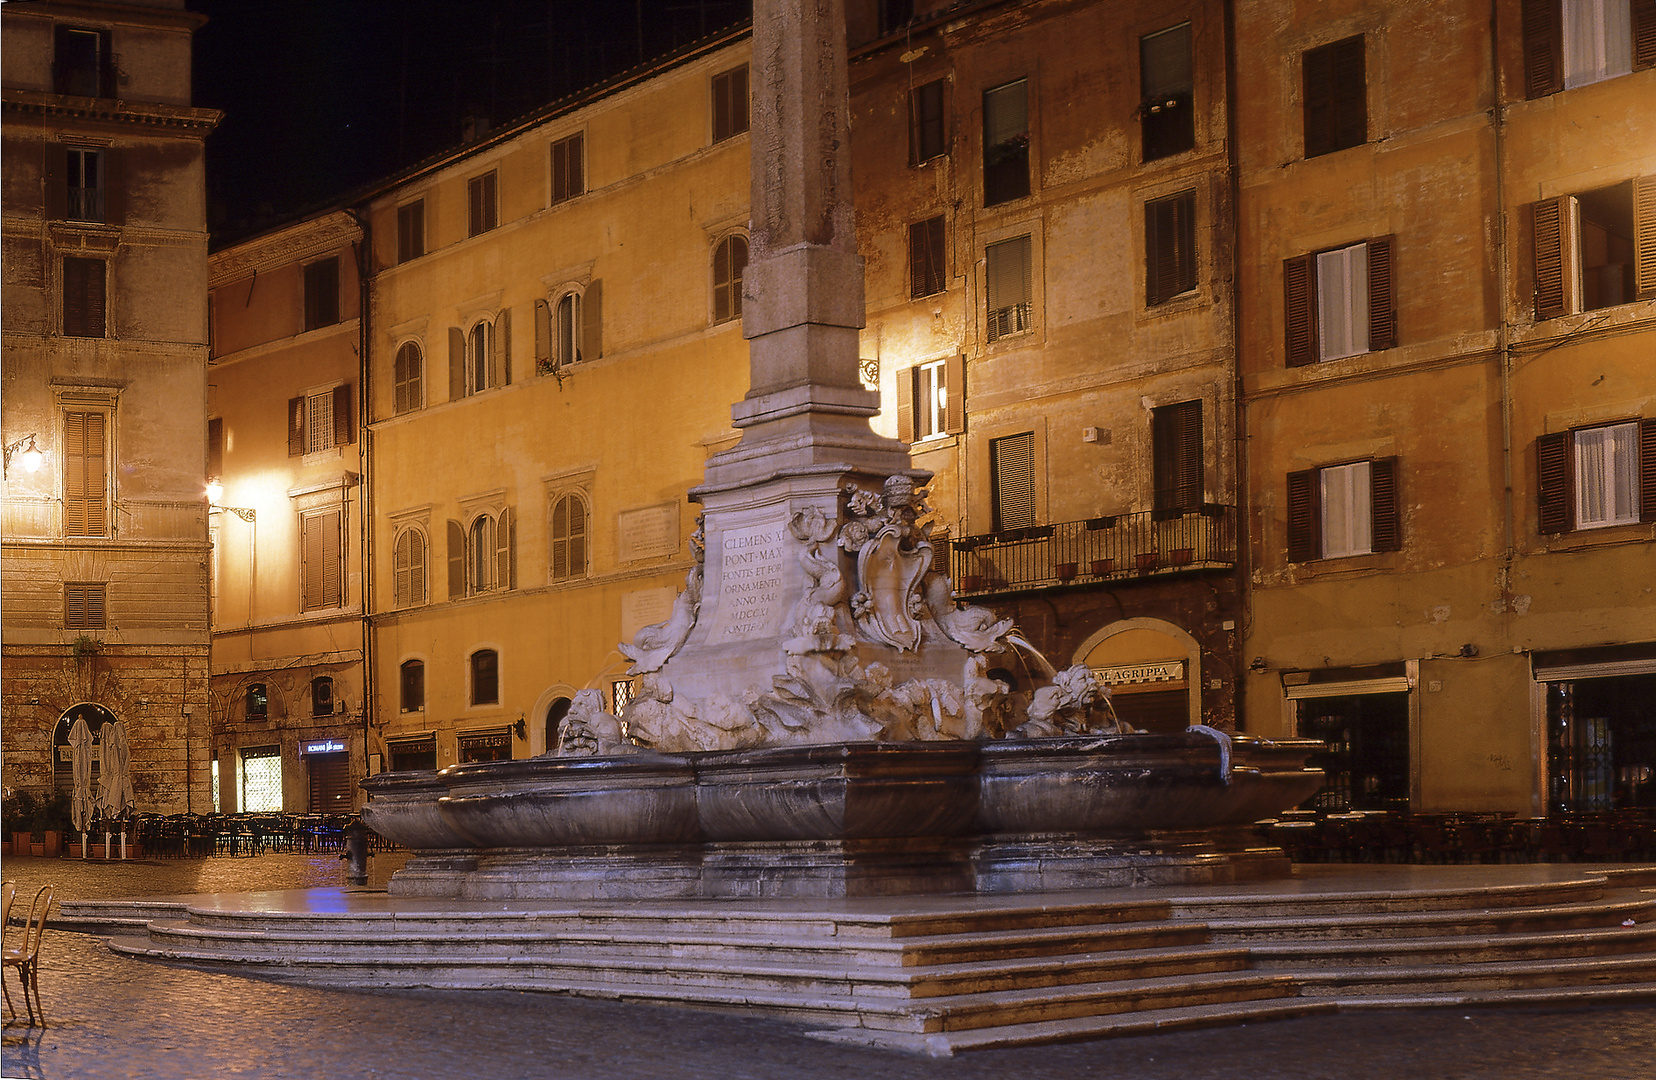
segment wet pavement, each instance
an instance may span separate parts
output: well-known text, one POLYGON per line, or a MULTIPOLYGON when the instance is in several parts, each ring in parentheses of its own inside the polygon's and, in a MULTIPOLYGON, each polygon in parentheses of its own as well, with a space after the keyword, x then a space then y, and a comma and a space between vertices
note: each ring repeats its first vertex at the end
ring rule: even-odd
MULTIPOLYGON (((971 1054, 944 1060, 913 1058, 810 1040, 797 1025, 753 1017, 512 992, 432 992, 335 990, 288 985, 116 956, 88 935, 49 930, 43 952, 41 992, 49 1027, 7 1022, 0 1051, 0 1076, 72 1080, 192 1080, 230 1076, 254 1078, 629 1078, 838 1078, 912 1080, 1103 1077, 1113 1080, 1270 1080, 1520 1078, 1631 1080, 1656 1075, 1656 1003, 1565 1009, 1497 1009, 1358 1012, 1239 1027, 971 1054)), ((89 898, 341 886, 344 865, 333 856, 267 854, 253 858, 173 860, 104 865, 24 858, 7 859, 3 873, 30 896, 35 884, 53 882, 60 897, 89 898)), ((400 860, 384 853, 371 860, 371 884, 381 884, 400 860)))

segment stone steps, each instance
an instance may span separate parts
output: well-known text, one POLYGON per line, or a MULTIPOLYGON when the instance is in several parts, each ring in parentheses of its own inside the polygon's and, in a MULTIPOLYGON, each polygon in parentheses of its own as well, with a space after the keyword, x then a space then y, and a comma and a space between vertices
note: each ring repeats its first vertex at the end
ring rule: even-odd
POLYGON ((1213 919, 1206 922, 1214 940, 1235 943, 1336 940, 1352 944, 1366 940, 1453 935, 1483 935, 1551 931, 1559 932, 1617 925, 1630 918, 1642 923, 1656 920, 1656 899, 1636 895, 1532 908, 1384 913, 1354 912, 1342 915, 1320 915, 1307 917, 1213 919))
POLYGON ((1397 967, 1487 963, 1595 956, 1612 956, 1656 952, 1656 924, 1623 929, 1620 925, 1562 932, 1350 941, 1285 941, 1250 945, 1247 950, 1256 965, 1274 970, 1342 969, 1359 964, 1368 967, 1397 967))

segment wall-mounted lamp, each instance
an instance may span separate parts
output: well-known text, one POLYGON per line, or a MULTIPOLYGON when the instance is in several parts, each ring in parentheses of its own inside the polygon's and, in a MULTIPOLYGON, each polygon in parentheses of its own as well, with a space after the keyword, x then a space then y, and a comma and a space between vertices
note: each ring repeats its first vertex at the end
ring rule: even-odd
POLYGON ((1267 663, 1264 657, 1255 656, 1249 663, 1248 667, 1249 671, 1260 672, 1267 670, 1267 663))
POLYGON ((224 489, 218 477, 209 477, 206 487, 206 492, 209 502, 209 512, 226 512, 233 513, 248 523, 254 523, 256 519, 256 511, 251 508, 224 506, 219 504, 223 497, 224 489))
POLYGON ((513 730, 517 738, 523 740, 527 740, 527 732, 525 720, 520 717, 513 725, 513 730))
POLYGON ((27 436, 5 446, 3 468, 4 474, 8 476, 13 457, 21 452, 20 463, 26 472, 35 473, 43 464, 46 454, 37 447, 35 432, 27 436))

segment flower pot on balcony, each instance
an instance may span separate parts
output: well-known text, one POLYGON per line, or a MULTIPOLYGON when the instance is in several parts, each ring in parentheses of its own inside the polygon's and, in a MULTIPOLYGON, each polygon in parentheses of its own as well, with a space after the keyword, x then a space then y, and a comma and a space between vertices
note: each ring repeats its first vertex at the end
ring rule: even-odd
POLYGON ((984 577, 981 575, 963 575, 960 580, 959 589, 964 592, 973 592, 981 590, 984 584, 984 577))
POLYGON ((1159 554, 1154 552, 1142 553, 1136 556, 1135 561, 1136 568, 1141 572, 1147 572, 1153 570, 1157 567, 1159 560, 1159 554))
POLYGON ((1095 576, 1106 576, 1114 572, 1115 562, 1113 558, 1091 560, 1091 573, 1095 576))
POLYGON ((1078 564, 1074 562, 1057 563, 1054 570, 1059 580, 1066 581, 1071 580, 1077 576, 1078 568, 1078 564))
POLYGON ((1166 560, 1169 565, 1189 565, 1193 560, 1193 548, 1179 548, 1170 550, 1166 554, 1166 560))

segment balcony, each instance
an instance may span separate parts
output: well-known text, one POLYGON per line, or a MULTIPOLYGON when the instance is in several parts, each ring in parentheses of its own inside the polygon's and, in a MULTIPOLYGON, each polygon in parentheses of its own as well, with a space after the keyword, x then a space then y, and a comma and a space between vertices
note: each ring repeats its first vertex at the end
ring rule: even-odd
POLYGON ((1004 531, 999 533, 958 538, 949 543, 949 566, 956 594, 964 596, 1014 592, 1065 586, 1127 581, 1146 577, 1234 567, 1237 555, 1235 508, 1217 503, 1186 511, 1152 511, 1004 531))

